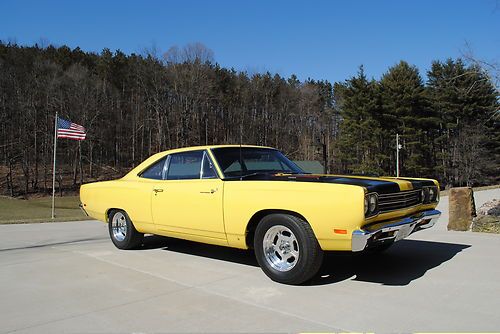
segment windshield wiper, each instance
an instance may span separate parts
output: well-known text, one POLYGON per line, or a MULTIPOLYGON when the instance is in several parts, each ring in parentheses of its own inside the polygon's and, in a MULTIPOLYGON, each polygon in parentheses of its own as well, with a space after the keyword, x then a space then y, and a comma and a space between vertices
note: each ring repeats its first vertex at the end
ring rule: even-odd
POLYGON ((288 175, 296 175, 311 174, 310 172, 280 172, 275 174, 288 175))
POLYGON ((262 176, 275 174, 277 173, 271 172, 255 172, 246 174, 230 176, 225 177, 225 179, 241 179, 256 176, 262 176))
POLYGON ((254 172, 246 174, 229 176, 225 177, 225 179, 243 179, 252 177, 257 176, 278 175, 276 176, 285 175, 291 175, 308 174, 304 172, 303 173, 297 172, 277 172, 273 171, 273 172, 268 171, 266 172, 262 171, 260 172, 254 172))

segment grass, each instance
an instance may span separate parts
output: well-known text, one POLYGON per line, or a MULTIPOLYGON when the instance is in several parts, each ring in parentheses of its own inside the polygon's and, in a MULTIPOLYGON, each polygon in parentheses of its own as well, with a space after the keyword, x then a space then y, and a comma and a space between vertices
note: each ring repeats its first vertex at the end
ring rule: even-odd
POLYGON ((65 197, 56 197, 55 202, 56 207, 55 212, 56 217, 53 221, 51 218, 51 205, 52 197, 35 198, 27 200, 7 197, 0 197, 0 224, 26 223, 49 222, 55 222, 77 220, 84 220, 88 219, 80 209, 78 196, 69 196, 65 197))
POLYGON ((500 234, 500 222, 498 217, 490 216, 483 216, 478 219, 475 219, 475 220, 472 226, 472 231, 474 232, 478 232, 493 233, 500 234))

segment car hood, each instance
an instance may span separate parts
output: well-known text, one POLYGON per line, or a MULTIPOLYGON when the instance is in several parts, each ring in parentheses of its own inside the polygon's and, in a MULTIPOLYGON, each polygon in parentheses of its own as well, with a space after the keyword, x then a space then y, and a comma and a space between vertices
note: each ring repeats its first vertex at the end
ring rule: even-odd
POLYGON ((259 174, 251 177, 245 178, 242 180, 279 181, 302 182, 313 182, 339 184, 353 185, 366 188, 368 192, 376 192, 380 194, 391 193, 416 189, 420 189, 424 186, 434 186, 435 184, 433 180, 429 179, 414 179, 404 178, 382 177, 373 177, 346 175, 305 174, 269 174, 263 175, 259 174))

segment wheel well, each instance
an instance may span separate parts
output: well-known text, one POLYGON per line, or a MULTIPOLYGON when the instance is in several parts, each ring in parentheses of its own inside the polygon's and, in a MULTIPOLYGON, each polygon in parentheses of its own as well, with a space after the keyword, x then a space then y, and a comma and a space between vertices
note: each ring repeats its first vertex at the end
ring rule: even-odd
POLYGON ((109 208, 106 212, 106 213, 105 217, 106 215, 107 221, 105 222, 109 223, 112 213, 114 213, 116 211, 124 211, 124 210, 117 208, 109 208))
POLYGON ((288 214, 299 218, 307 222, 307 220, 300 214, 296 212, 287 210, 275 209, 266 209, 257 212, 253 215, 247 225, 246 234, 246 244, 248 248, 253 248, 254 238, 255 231, 257 226, 262 219, 263 218, 268 215, 277 213, 288 214))

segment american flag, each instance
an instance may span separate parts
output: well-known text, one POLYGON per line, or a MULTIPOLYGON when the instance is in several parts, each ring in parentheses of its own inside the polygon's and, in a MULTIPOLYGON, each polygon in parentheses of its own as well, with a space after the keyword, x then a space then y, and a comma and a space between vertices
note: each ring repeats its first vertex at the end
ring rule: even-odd
POLYGON ((86 136, 85 128, 82 126, 64 119, 58 117, 57 122, 57 138, 67 138, 77 140, 85 140, 86 136))

